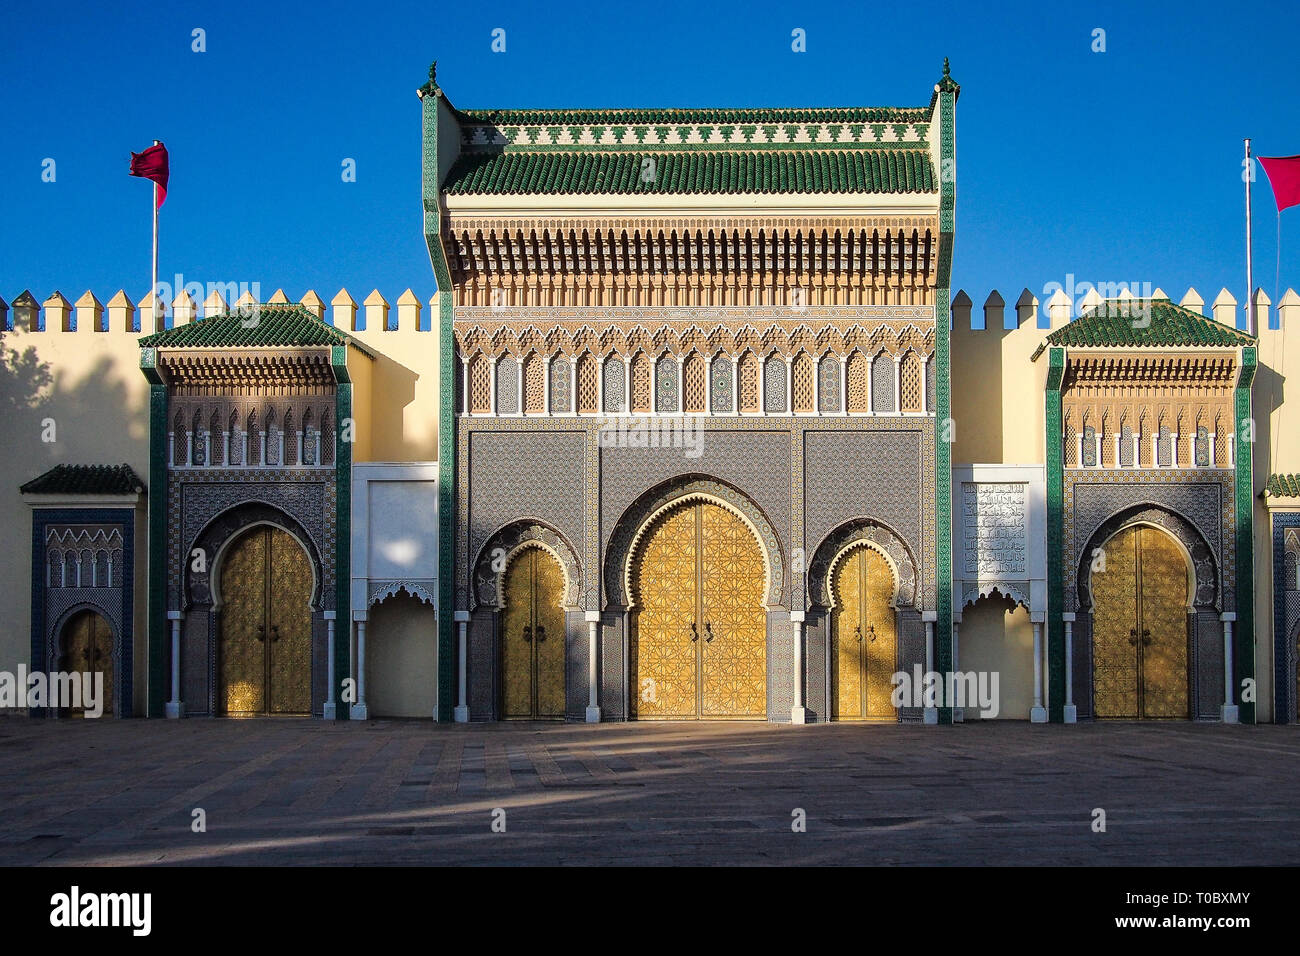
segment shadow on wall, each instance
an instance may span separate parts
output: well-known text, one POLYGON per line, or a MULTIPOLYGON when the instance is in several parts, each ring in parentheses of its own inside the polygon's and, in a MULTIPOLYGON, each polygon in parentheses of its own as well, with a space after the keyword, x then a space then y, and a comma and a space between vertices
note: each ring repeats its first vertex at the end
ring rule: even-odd
MULTIPOLYGON (((33 408, 38 404, 41 395, 54 381, 49 364, 41 361, 34 346, 29 345, 21 351, 13 346, 13 339, 21 334, 17 332, 2 332, 0 336, 0 414, 7 423, 14 422, 14 413, 33 408)), ((5 446, 10 452, 17 450, 6 441, 5 446)))

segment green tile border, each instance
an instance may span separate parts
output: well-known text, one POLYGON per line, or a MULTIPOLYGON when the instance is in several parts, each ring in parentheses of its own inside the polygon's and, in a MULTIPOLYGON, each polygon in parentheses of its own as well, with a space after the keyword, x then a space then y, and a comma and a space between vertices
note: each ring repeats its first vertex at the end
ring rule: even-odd
MULTIPOLYGON (((951 418, 950 371, 951 269, 955 231, 955 176, 944 175, 945 168, 955 169, 955 89, 944 89, 938 94, 939 134, 940 233, 936 280, 935 333, 936 389, 936 429, 951 418)), ((953 596, 952 591, 952 443, 942 440, 942 430, 935 440, 936 548, 935 668, 941 675, 952 671, 953 596)), ((939 724, 952 724, 953 708, 945 705, 939 709, 939 724)))
POLYGON ((151 348, 141 348, 140 367, 149 383, 149 490, 147 506, 148 521, 147 624, 147 660, 146 717, 163 717, 166 697, 166 650, 168 642, 166 611, 167 577, 167 509, 168 505, 167 438, 168 393, 156 366, 156 352, 151 348))
POLYGON ((437 135, 439 102, 444 100, 439 91, 422 96, 423 167, 422 186, 425 237, 438 291, 439 406, 438 415, 438 512, 439 571, 437 620, 438 636, 438 721, 451 722, 453 715, 453 676, 456 672, 453 569, 455 517, 453 489, 455 445, 454 422, 454 403, 455 385, 452 286, 447 258, 441 242, 440 213, 439 151, 437 135))
POLYGON ((1065 349, 1053 346, 1049 352, 1047 383, 1045 393, 1047 540, 1047 619, 1046 626, 1048 663, 1047 672, 1048 715, 1050 722, 1063 722, 1065 693, 1064 624, 1061 615, 1066 609, 1064 603, 1063 551, 1064 546, 1062 401, 1061 390, 1065 367, 1065 349))
POLYGON ((1236 542, 1236 595, 1235 606, 1237 617, 1234 633, 1234 676, 1236 683, 1231 696, 1239 705, 1238 717, 1242 724, 1256 724, 1256 701, 1241 701, 1242 681, 1255 678, 1254 587, 1254 566, 1253 529, 1254 511, 1253 476, 1254 424, 1252 411, 1251 388, 1257 367, 1257 350, 1254 345, 1241 348, 1241 372, 1234 394, 1236 429, 1234 509, 1236 542), (1248 424, 1251 434, 1250 440, 1242 437, 1248 424))
MULTIPOLYGON (((350 720, 350 706, 342 695, 343 681, 350 676, 351 602, 351 490, 352 442, 344 439, 345 424, 353 415, 352 385, 347 367, 347 346, 332 346, 331 363, 336 381, 335 475, 336 491, 335 535, 335 629, 334 662, 335 684, 333 691, 336 719, 350 720)), ((353 422, 352 436, 356 437, 356 423, 353 422)))

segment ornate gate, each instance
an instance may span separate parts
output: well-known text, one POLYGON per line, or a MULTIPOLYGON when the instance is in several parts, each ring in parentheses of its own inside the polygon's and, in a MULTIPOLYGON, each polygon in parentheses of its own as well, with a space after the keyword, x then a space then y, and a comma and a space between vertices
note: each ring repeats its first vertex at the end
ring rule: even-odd
POLYGON ((1092 570, 1094 667, 1094 705, 1097 718, 1185 718, 1189 717, 1187 608, 1188 600, 1188 569, 1186 560, 1170 535, 1148 526, 1134 526, 1119 531, 1104 547, 1105 565, 1092 570))
MULTIPOLYGON (((113 685, 112 632, 110 626, 103 616, 93 610, 88 609, 76 613, 64 626, 62 637, 63 656, 60 668, 64 672, 102 674, 103 688, 102 716, 113 716, 113 685)), ((61 713, 65 716, 76 717, 84 716, 85 707, 64 709, 61 713)))
POLYGON ((504 719, 563 719, 565 712, 565 615, 560 603, 564 592, 563 572, 558 562, 542 548, 529 547, 515 557, 507 569, 503 585, 504 606, 501 619, 502 715, 504 719))
POLYGON ((311 599, 313 576, 309 558, 292 536, 280 528, 259 525, 230 546, 221 571, 222 605, 219 654, 219 713, 230 716, 309 714, 311 707, 311 599))
POLYGON ((842 558, 834 574, 833 591, 835 604, 832 643, 833 718, 842 720, 895 719, 898 714, 892 702, 892 677, 897 669, 897 641, 894 609, 889 605, 894 589, 893 574, 884 558, 871 548, 860 545, 842 558))
POLYGON ((642 719, 762 719, 766 712, 766 614, 764 608, 765 566, 758 543, 747 525, 730 511, 708 502, 682 504, 656 519, 646 533, 631 575, 636 607, 630 653, 632 716, 642 719))

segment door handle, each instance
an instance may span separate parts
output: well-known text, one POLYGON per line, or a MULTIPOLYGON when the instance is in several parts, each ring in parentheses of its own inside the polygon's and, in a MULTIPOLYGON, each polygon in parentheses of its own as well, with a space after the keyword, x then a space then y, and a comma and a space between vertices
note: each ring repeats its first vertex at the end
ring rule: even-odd
POLYGON ((861 643, 863 639, 860 625, 855 625, 854 632, 856 636, 856 642, 861 643))
POLYGON ((1136 628, 1130 628, 1130 636, 1128 640, 1131 646, 1137 646, 1137 635, 1136 628))
POLYGON ((278 624, 273 624, 271 628, 272 642, 277 641, 280 639, 278 627, 278 624))
POLYGON ((698 641, 699 635, 697 627, 696 622, 693 621, 690 626, 691 634, 691 641, 694 642, 698 641))
POLYGON ((875 642, 877 638, 876 631, 875 633, 874 625, 869 625, 868 631, 871 635, 870 642, 875 642))
POLYGON ((706 639, 706 643, 709 643, 713 641, 714 637, 711 630, 711 622, 706 621, 706 631, 707 635, 706 639))
POLYGON ((530 626, 526 625, 523 628, 522 635, 525 642, 532 643, 532 630, 530 626))
POLYGON ((1142 643, 1144 647, 1150 645, 1151 641, 1150 630, 1144 628, 1142 632, 1142 643))
POLYGON ((543 642, 546 638, 544 626, 538 625, 535 630, 535 638, 538 643, 543 642))
POLYGON ((257 639, 261 642, 265 640, 265 625, 258 625, 256 635, 257 639))

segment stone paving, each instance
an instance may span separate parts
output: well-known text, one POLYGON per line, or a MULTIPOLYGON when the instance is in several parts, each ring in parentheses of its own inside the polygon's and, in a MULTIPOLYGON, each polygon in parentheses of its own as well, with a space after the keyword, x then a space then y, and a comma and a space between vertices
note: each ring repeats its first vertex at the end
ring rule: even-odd
POLYGON ((729 723, 435 725, 426 721, 325 722, 306 720, 62 721, 0 720, 0 864, 835 864, 1300 864, 1299 728, 1107 723, 1067 727, 995 722, 941 728, 910 725, 791 726, 729 723), (1107 832, 1092 832, 1093 808, 1106 810, 1107 832), (206 812, 206 833, 190 829, 195 808, 206 812), (792 832, 795 809, 806 812, 806 832, 792 832), (506 832, 492 831, 501 809, 506 832))

